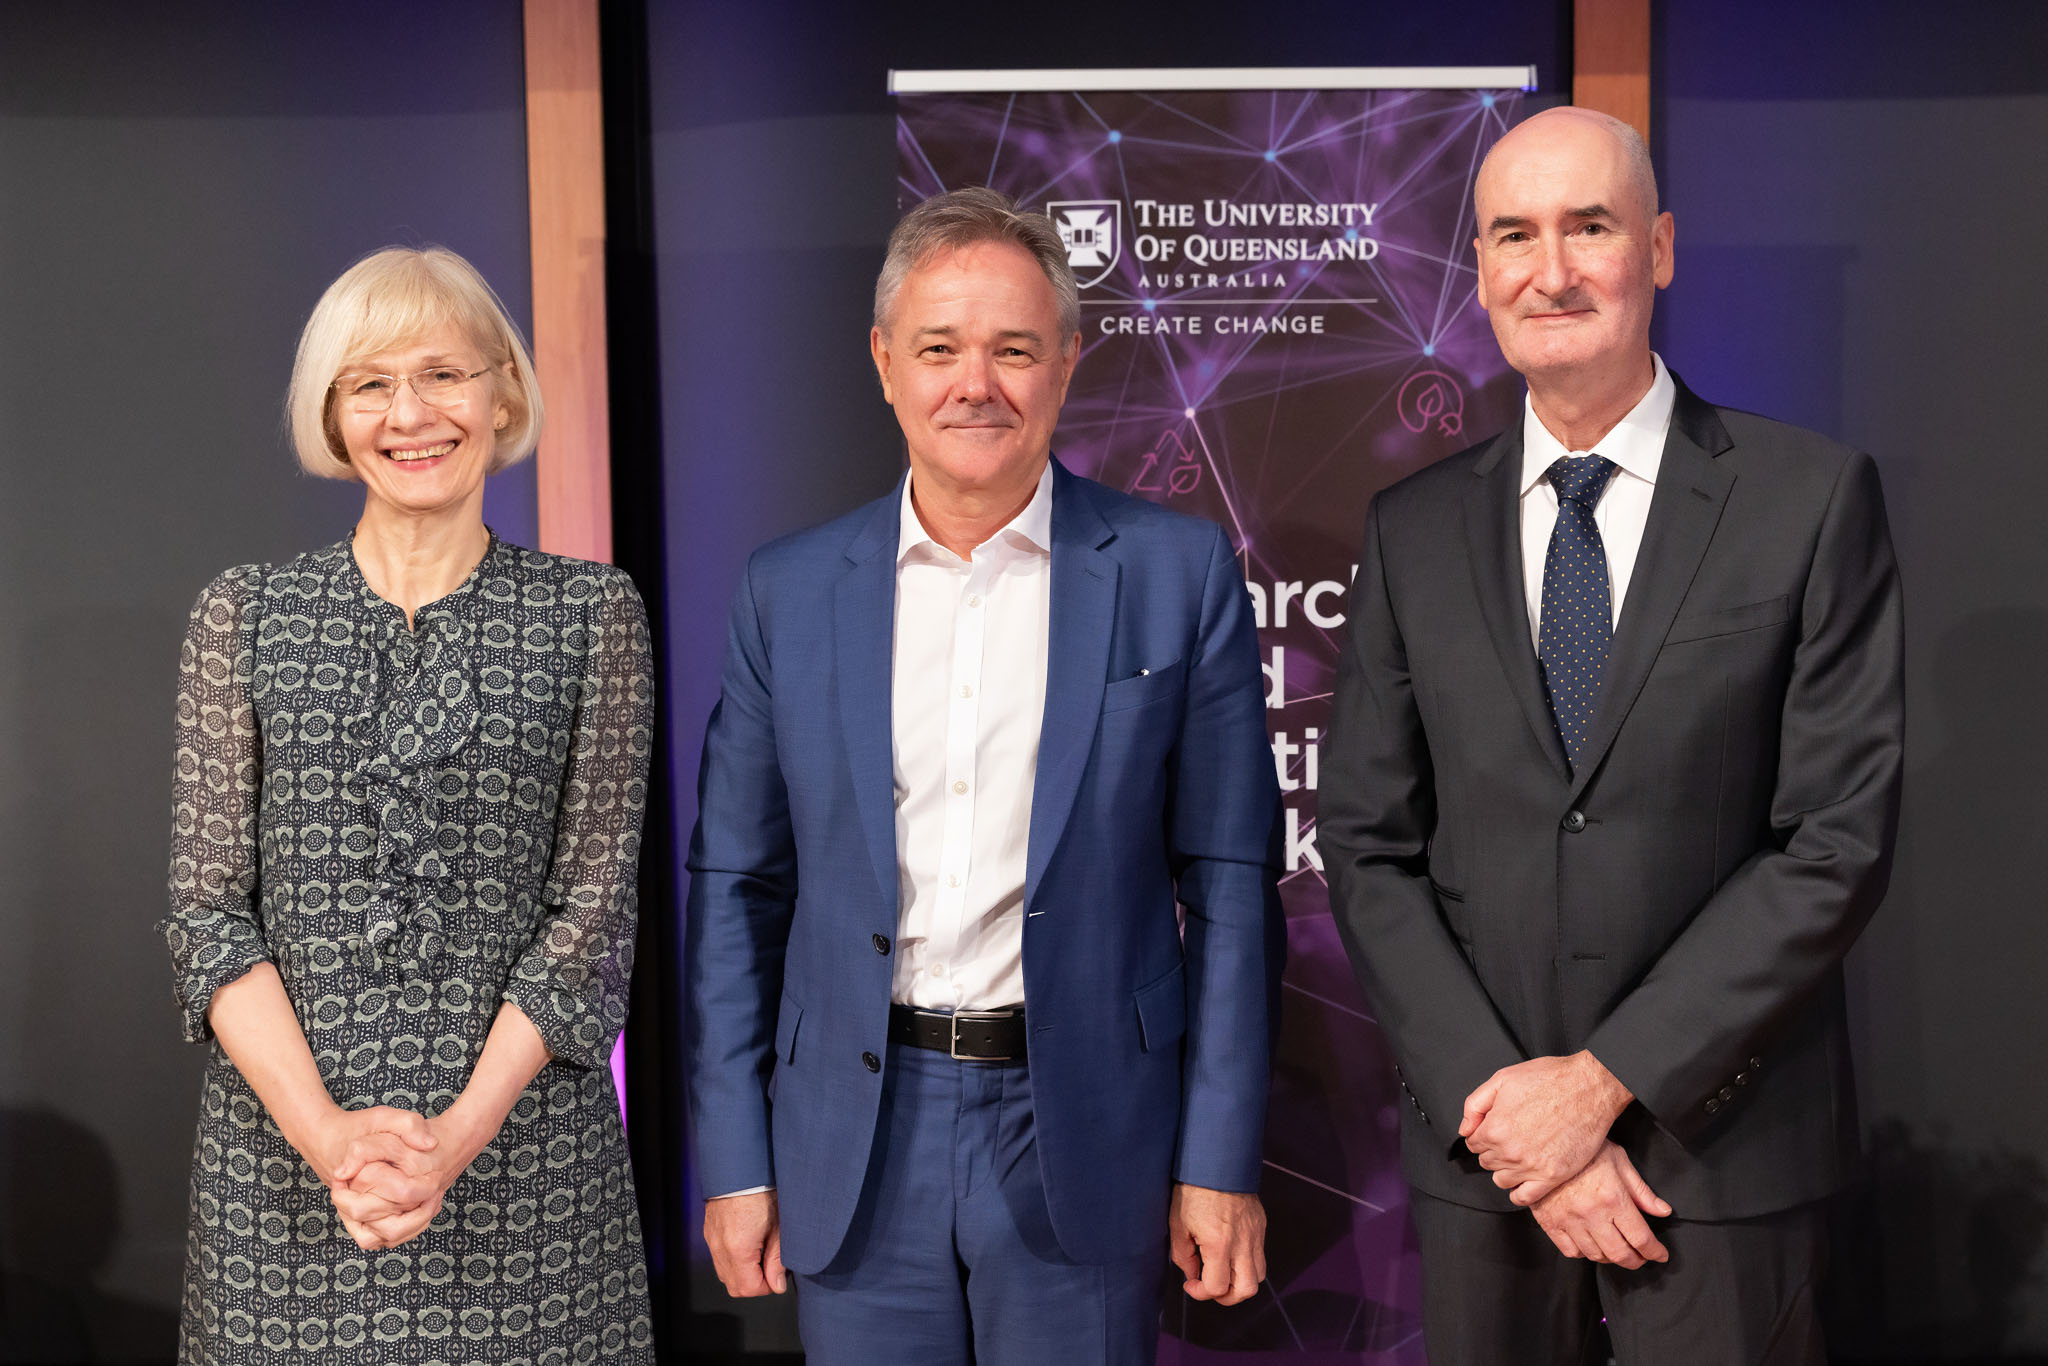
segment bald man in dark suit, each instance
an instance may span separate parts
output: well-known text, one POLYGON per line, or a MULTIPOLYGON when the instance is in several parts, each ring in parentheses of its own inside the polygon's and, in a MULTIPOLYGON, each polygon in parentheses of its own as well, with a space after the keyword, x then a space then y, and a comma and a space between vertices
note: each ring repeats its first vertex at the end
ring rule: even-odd
POLYGON ((1825 1362, 1813 1298, 1825 1251, 1820 1204, 1848 1174, 1858 1142, 1840 962, 1886 890, 1897 820, 1903 728, 1900 591, 1875 467, 1867 457, 1813 433, 1700 401, 1649 349, 1651 302, 1673 276, 1675 239, 1639 135, 1607 117, 1567 107, 1532 116, 1497 143, 1476 181, 1478 297, 1530 395, 1521 423, 1384 491, 1369 511, 1330 731, 1318 832, 1341 934, 1403 1073, 1403 1158, 1423 1260, 1426 1339, 1433 1365, 1591 1361, 1603 1317, 1621 1364, 1825 1362))

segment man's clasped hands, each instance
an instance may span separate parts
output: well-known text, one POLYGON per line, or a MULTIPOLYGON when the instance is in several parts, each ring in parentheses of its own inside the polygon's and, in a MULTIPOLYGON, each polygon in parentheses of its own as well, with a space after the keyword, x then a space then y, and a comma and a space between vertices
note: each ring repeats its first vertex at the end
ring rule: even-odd
POLYGON ((1562 1254, 1631 1269, 1668 1260, 1668 1253, 1643 1216, 1669 1217, 1672 1208, 1652 1191, 1608 1132, 1634 1096, 1588 1051, 1565 1057, 1539 1057, 1498 1070, 1467 1097, 1458 1133, 1514 1204, 1528 1208, 1562 1254))

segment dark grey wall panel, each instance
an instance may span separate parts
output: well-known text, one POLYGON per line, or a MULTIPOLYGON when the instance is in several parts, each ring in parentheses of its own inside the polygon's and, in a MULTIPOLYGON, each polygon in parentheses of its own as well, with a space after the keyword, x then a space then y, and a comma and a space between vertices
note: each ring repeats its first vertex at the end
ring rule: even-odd
POLYGON ((1902 0, 1859 6, 1849 23, 1837 7, 1692 1, 1659 6, 1657 138, 1666 202, 1677 218, 1677 278, 1663 305, 1661 351, 1704 397, 1814 426, 1871 452, 1882 470, 1907 599, 1908 759, 1900 850, 1890 897, 1849 962, 1871 1179, 1844 1202, 1833 1322, 1838 1350, 1856 1360, 2042 1359, 2048 1352, 2048 1089, 2041 984, 2048 971, 2041 829, 2048 824, 2048 731, 2035 696, 2048 662, 2048 472, 2036 395, 2048 365, 2048 293, 2035 226, 2048 216, 2048 179, 2036 150, 2048 141, 2048 7, 1997 0, 1934 12, 1902 0))

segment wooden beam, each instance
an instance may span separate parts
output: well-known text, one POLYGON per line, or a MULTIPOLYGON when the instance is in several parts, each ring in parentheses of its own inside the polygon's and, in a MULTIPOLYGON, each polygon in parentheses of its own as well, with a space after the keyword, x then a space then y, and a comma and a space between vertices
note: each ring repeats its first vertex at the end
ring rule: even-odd
MULTIPOLYGON (((606 243, 598 0, 524 0, 529 217, 535 363, 548 413, 537 457, 539 548, 549 552, 609 563, 612 555, 606 307, 606 243)), ((623 1036, 609 1062, 624 1119, 625 1105, 623 1036)))
POLYGON ((524 0, 529 205, 535 361, 547 407, 547 420, 537 456, 540 549, 608 563, 611 558, 608 383, 605 302, 605 223, 598 0, 524 0))
POLYGON ((1574 61, 1573 104, 1616 116, 1635 127, 1647 140, 1650 133, 1650 0, 1574 0, 1574 61))

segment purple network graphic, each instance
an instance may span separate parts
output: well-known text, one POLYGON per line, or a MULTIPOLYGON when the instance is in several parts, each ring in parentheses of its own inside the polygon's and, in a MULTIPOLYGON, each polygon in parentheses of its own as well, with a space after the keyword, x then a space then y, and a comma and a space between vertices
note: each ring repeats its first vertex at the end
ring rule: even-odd
POLYGON ((1519 91, 1351 90, 906 95, 898 103, 900 207, 946 189, 989 184, 1054 219, 1081 285, 1083 352, 1054 447, 1072 470, 1224 525, 1236 547, 1259 620, 1269 725, 1286 811, 1283 894, 1291 943, 1262 1189, 1270 1220, 1267 1290, 1234 1310, 1193 1304, 1173 1281, 1163 1298, 1162 1366, 1244 1360, 1421 1365, 1418 1276, 1397 1152, 1398 1087, 1389 1056, 1336 937, 1313 831, 1318 760, 1356 553, 1369 497, 1407 473, 1498 431, 1519 414, 1522 382, 1505 366, 1473 293, 1471 183, 1484 152, 1524 111, 1519 91))

